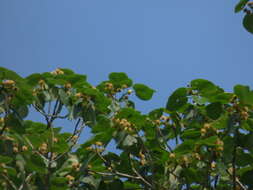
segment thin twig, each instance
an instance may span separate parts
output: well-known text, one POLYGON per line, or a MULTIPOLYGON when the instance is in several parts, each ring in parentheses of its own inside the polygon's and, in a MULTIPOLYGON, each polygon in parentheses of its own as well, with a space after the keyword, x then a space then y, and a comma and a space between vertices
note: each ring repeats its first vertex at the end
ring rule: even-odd
POLYGON ((12 187, 13 189, 18 190, 15 184, 4 174, 1 175, 5 178, 5 179, 12 187))
POLYGON ((152 186, 147 180, 143 178, 135 168, 133 162, 132 163, 131 158, 129 158, 130 160, 131 167, 133 171, 140 179, 142 181, 147 185, 152 188, 152 186))
MULTIPOLYGON (((4 93, 5 98, 4 102, 5 110, 5 117, 3 118, 8 118, 7 117, 10 113, 10 109, 8 104, 7 103, 8 100, 7 99, 8 96, 6 92, 2 91, 3 95, 4 93)), ((4 121, 4 125, 0 132, 0 136, 3 135, 3 134, 7 127, 6 122, 7 121, 4 121)), ((3 119, 5 120, 7 119, 3 119)))
POLYGON ((30 180, 32 176, 33 174, 34 176, 34 173, 30 173, 26 178, 22 184, 19 188, 18 190, 22 190, 25 184, 27 184, 30 180))
POLYGON ((114 172, 99 172, 91 170, 88 170, 97 174, 98 174, 106 176, 115 176, 116 175, 120 177, 124 177, 133 179, 138 180, 142 179, 138 176, 134 176, 127 174, 116 171, 114 172))
POLYGON ((33 107, 40 113, 45 117, 56 118, 63 119, 67 118, 69 114, 68 114, 61 116, 52 114, 48 114, 46 113, 42 110, 37 107, 37 106, 33 104, 33 107))
MULTIPOLYGON (((236 183, 240 186, 240 188, 244 190, 248 190, 240 181, 237 176, 235 179, 236 183)), ((231 175, 231 173, 227 168, 226 171, 230 176, 231 177, 233 177, 233 172, 231 175)))
POLYGON ((233 170, 232 171, 233 187, 233 190, 236 190, 236 161, 237 157, 236 156, 237 142, 238 134, 238 130, 236 130, 234 135, 235 141, 234 147, 233 150, 232 166, 233 170))
POLYGON ((81 121, 81 119, 79 118, 76 124, 75 123, 75 127, 74 130, 72 134, 67 140, 68 143, 75 135, 76 135, 78 131, 78 127, 81 121))
POLYGON ((81 134, 87 123, 83 123, 80 129, 79 130, 78 134, 76 134, 77 136, 77 138, 74 142, 69 148, 69 150, 59 155, 54 159, 51 161, 56 161, 65 155, 72 150, 73 147, 77 144, 78 140, 79 139, 81 134))
POLYGON ((161 136, 163 140, 165 145, 169 150, 171 153, 173 151, 171 147, 170 147, 166 141, 164 136, 161 131, 159 127, 157 127, 157 131, 158 131, 160 136, 161 136))

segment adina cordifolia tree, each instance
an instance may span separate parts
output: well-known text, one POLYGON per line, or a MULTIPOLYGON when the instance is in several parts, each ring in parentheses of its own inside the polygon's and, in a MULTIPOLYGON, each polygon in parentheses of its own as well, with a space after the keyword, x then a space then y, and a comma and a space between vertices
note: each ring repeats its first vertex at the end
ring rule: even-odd
MULTIPOLYGON (((236 85, 233 92, 226 92, 221 88, 209 81, 202 79, 193 80, 185 87, 179 88, 172 93, 164 107, 152 110, 146 115, 135 109, 135 103, 131 100, 134 95, 144 101, 150 100, 155 90, 143 84, 134 83, 125 73, 111 73, 107 81, 103 81, 98 86, 93 86, 86 81, 86 76, 75 73, 69 69, 57 69, 53 72, 37 73, 24 78, 10 70, 0 67, 0 190, 142 190, 247 190, 253 189, 253 92, 248 86, 236 85), (91 132, 92 136, 89 140, 84 141, 80 136, 91 132), (114 152, 108 150, 108 144, 115 144, 114 152), (33 114, 37 112, 36 119, 40 118, 44 122, 36 122, 33 114), (33 117, 28 114, 32 113, 33 117)), ((248 0, 242 0, 235 6, 235 12, 244 11, 243 25, 247 31, 253 33, 253 2, 248 0)))
POLYGON ((24 78, 12 71, 5 68, 0 69, 0 189, 5 190, 142 190, 244 190, 253 188, 253 93, 248 86, 236 85, 233 92, 226 92, 221 88, 209 81, 202 79, 193 80, 185 87, 179 88, 172 93, 164 107, 152 110, 146 115, 135 109, 135 104, 132 100, 133 95, 144 101, 151 99, 155 90, 143 84, 134 83, 125 73, 111 73, 107 81, 103 81, 98 86, 93 86, 86 81, 86 76, 75 73, 68 69, 57 69, 53 72, 37 73, 24 78), (36 112, 43 122, 28 120, 30 112, 36 112), (80 135, 89 132, 93 136, 88 140, 81 140, 80 135), (108 151, 108 144, 115 144, 115 151, 108 151), (67 121, 62 123, 60 128, 58 120, 67 121))

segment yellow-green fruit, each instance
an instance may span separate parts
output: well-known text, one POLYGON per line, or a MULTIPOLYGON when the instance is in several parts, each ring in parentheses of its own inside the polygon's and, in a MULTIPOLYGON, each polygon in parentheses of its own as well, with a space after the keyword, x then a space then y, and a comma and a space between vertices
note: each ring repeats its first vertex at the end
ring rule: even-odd
POLYGON ((174 159, 175 158, 175 154, 174 153, 170 153, 169 155, 169 159, 170 158, 174 159))
POLYGON ((22 151, 27 151, 28 149, 28 147, 24 145, 23 147, 22 145, 22 151))
POLYGON ((18 153, 18 147, 13 147, 13 151, 14 153, 18 153))

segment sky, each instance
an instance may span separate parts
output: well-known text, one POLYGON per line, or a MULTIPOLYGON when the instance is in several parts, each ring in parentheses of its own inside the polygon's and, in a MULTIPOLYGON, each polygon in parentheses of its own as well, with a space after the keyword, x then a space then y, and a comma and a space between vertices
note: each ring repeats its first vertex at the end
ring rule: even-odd
POLYGON ((164 106, 168 97, 175 89, 187 85, 192 79, 203 78, 212 81, 230 92, 235 84, 243 84, 252 86, 252 75, 253 67, 252 58, 253 36, 243 29, 241 22, 244 14, 234 14, 233 9, 238 0, 214 0, 210 1, 204 0, 182 1, 156 0, 17 0, 0 0, 0 66, 14 70, 23 77, 33 73, 51 71, 59 67, 72 69, 77 72, 88 76, 88 81, 95 85, 106 79, 110 72, 125 72, 137 83, 144 83, 157 91, 151 101, 141 101, 137 102, 137 108, 145 112, 151 109, 164 106))

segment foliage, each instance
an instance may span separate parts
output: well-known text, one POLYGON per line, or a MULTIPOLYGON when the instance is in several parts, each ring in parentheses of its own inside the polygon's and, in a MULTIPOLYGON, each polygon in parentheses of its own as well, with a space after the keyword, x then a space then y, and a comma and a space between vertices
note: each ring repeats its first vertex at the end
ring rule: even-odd
POLYGON ((240 0, 236 5, 234 11, 236 13, 243 11, 245 14, 243 20, 243 25, 246 30, 251 33, 253 33, 253 1, 247 0, 240 0))
POLYGON ((252 174, 253 170, 253 92, 248 86, 238 85, 234 86, 234 93, 228 93, 208 80, 198 79, 191 81, 187 87, 178 88, 169 98, 165 107, 152 110, 146 115, 135 109, 134 102, 130 100, 133 93, 142 100, 150 100, 155 91, 144 84, 136 84, 124 73, 111 73, 108 80, 102 82, 95 87, 86 81, 86 76, 77 74, 68 69, 57 69, 51 73, 33 74, 25 78, 21 77, 14 72, 0 67, 0 190, 133 190, 137 189, 150 190, 214 190, 244 190, 253 188, 252 174), (57 127, 57 120, 70 121, 74 126, 67 129, 74 132, 62 132, 62 127, 57 127), (45 122, 36 122, 27 119, 30 112, 38 112, 45 122), (86 132, 89 127, 93 137, 83 142, 80 134, 86 132), (113 151, 109 151, 108 146, 113 143, 117 146, 113 151))

